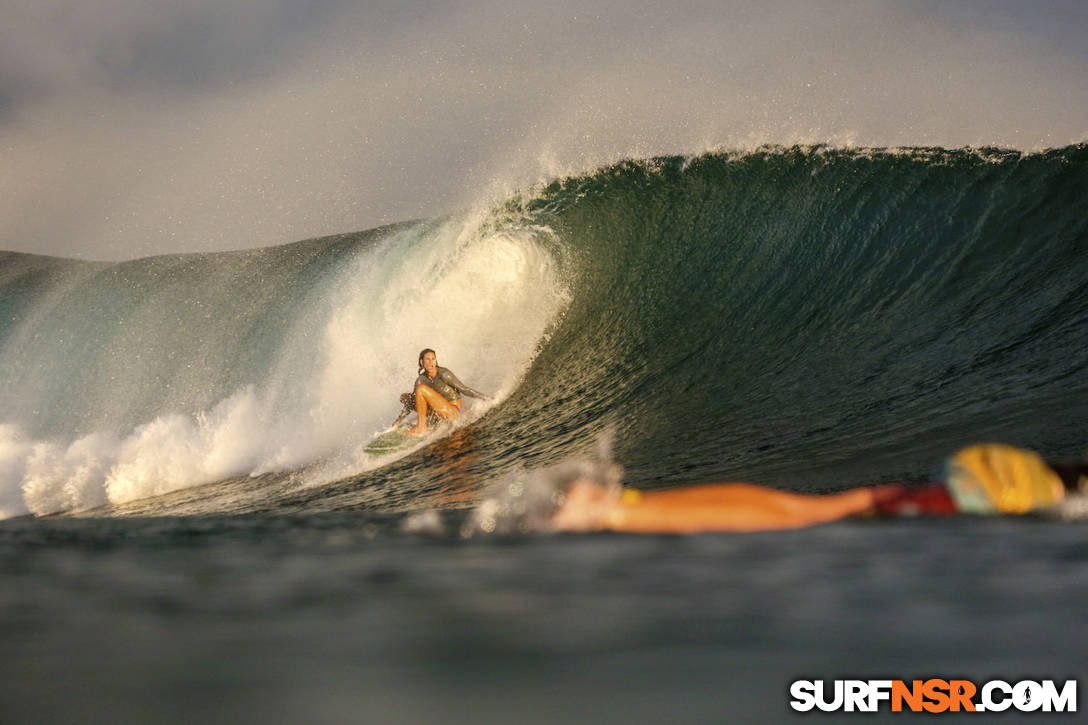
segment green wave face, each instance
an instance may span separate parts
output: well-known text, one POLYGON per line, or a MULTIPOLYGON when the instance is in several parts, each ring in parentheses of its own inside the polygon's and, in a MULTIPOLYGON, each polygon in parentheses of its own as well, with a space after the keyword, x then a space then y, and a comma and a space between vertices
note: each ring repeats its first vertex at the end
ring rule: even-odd
POLYGON ((1031 155, 1001 151, 769 149, 756 153, 628 162, 582 177, 558 181, 524 204, 536 222, 552 227, 579 260, 578 295, 530 374, 537 381, 521 423, 510 423, 526 439, 577 438, 607 420, 619 428, 620 454, 631 476, 649 483, 737 476, 803 486, 828 486, 899 475, 918 475, 958 444, 995 437, 1067 455, 1082 452, 1088 376, 1084 374, 1088 319, 1088 148, 1081 146, 1031 155), (544 436, 535 430, 542 418, 551 427, 544 436))

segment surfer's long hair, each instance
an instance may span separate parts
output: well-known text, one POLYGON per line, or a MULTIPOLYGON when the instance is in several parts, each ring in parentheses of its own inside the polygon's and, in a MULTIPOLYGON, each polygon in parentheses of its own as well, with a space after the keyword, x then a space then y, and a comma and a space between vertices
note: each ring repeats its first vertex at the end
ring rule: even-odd
POLYGON ((429 348, 425 348, 419 353, 418 360, 418 370, 417 375, 422 375, 425 371, 422 360, 427 353, 434 353, 437 359, 437 354, 434 350, 429 348))

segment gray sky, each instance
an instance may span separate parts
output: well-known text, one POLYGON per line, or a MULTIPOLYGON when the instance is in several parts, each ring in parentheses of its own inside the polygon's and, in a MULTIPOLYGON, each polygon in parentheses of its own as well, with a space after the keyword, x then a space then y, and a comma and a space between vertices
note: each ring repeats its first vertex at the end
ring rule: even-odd
POLYGON ((584 170, 620 157, 750 147, 762 143, 828 142, 839 145, 1000 145, 1032 150, 1088 140, 1088 3, 945 0, 888 2, 819 1, 595 2, 488 0, 433 2, 322 0, 0 0, 0 249, 99 259, 265 246, 437 214, 485 202, 547 176, 584 170))

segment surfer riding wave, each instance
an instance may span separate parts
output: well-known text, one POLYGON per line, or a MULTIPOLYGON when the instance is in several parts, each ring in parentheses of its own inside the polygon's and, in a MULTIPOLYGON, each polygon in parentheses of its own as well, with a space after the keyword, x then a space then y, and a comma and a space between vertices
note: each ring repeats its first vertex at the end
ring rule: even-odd
POLYGON ((418 376, 415 382, 413 393, 402 394, 400 400, 404 408, 392 425, 394 429, 414 411, 418 418, 416 425, 406 430, 404 434, 421 436, 428 434, 428 422, 433 423, 440 419, 451 420, 462 412, 462 395, 487 401, 493 398, 464 384, 452 371, 437 364, 437 357, 434 349, 426 348, 420 352, 418 360, 418 376))

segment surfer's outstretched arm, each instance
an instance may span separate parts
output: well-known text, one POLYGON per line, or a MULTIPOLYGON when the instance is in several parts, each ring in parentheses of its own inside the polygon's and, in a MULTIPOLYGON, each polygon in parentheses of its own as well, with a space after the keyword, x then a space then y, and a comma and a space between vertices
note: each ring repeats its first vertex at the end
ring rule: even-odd
POLYGON ((400 396, 400 403, 404 406, 401 412, 393 423, 389 426, 389 430, 394 430, 409 416, 415 412, 415 403, 414 394, 406 393, 400 396))
POLYGON ((397 429, 400 425, 414 410, 406 409, 401 412, 398 416, 390 425, 387 430, 393 430, 397 429))
POLYGON ((468 397, 490 401, 491 397, 464 384, 453 372, 446 368, 440 368, 439 374, 445 382, 463 395, 468 397))

